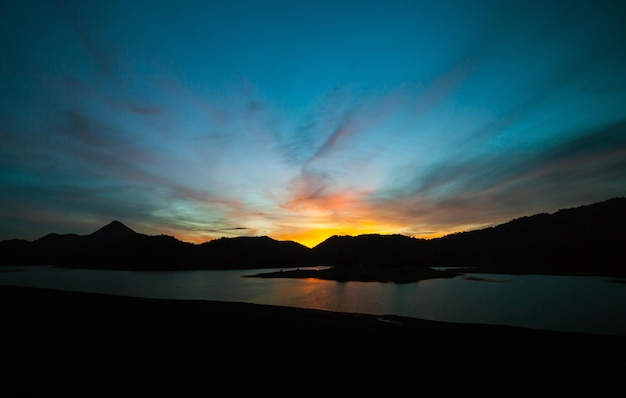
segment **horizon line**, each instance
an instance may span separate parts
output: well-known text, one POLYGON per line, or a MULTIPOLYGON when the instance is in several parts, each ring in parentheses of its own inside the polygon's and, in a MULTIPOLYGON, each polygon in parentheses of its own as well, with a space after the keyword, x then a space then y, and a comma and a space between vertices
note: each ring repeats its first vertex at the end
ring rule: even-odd
MULTIPOLYGON (((433 240, 457 234, 467 233, 491 228, 521 219, 545 214, 552 215, 562 211, 574 209, 601 204, 616 200, 626 200, 626 196, 617 196, 605 200, 567 208, 561 208, 551 213, 543 212, 512 218, 505 222, 485 225, 475 229, 453 231, 449 232, 442 232, 440 235, 427 237, 418 237, 425 232, 411 234, 394 232, 395 233, 366 232, 357 234, 341 233, 337 233, 328 235, 317 243, 311 246, 295 239, 283 239, 266 234, 264 235, 253 235, 223 236, 213 238, 199 242, 183 239, 167 233, 148 234, 137 231, 118 219, 114 219, 88 234, 67 233, 61 234, 55 232, 51 232, 32 240, 17 238, 10 238, 1 241, 22 240, 29 242, 34 242, 49 235, 69 235, 88 236, 112 224, 119 223, 133 232, 137 234, 148 236, 167 236, 175 239, 181 242, 196 245, 206 244, 216 240, 225 239, 250 238, 261 238, 266 237, 279 242, 294 242, 310 249, 315 247, 333 237, 355 237, 372 235, 385 236, 402 236, 414 239, 425 240, 433 240)), ((239 228, 226 228, 221 230, 245 230, 249 228, 237 227, 239 228)), ((438 233, 429 231, 434 235, 438 233)), ((315 232, 315 229, 310 230, 315 232)))

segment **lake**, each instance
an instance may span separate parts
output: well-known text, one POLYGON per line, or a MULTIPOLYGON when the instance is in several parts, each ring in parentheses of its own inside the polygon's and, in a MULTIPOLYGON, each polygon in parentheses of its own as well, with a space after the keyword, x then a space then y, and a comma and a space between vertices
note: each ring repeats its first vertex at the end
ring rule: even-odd
POLYGON ((510 325, 541 329, 609 334, 626 336, 626 283, 615 283, 616 278, 581 276, 469 274, 447 279, 435 279, 405 284, 366 282, 338 282, 313 279, 277 279, 245 278, 241 276, 273 270, 170 271, 150 272, 68 269, 43 266, 0 267, 0 284, 155 298, 235 301, 309 308, 346 312, 377 314, 391 314, 443 321, 510 325))

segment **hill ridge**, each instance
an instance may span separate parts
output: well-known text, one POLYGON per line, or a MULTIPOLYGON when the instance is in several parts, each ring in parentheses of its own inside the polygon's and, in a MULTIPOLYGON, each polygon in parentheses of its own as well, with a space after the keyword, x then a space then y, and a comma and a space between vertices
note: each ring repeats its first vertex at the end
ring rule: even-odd
POLYGON ((439 265, 471 266, 494 272, 520 272, 606 274, 617 275, 626 274, 623 249, 626 245, 626 236, 623 232, 626 219, 626 198, 618 197, 601 202, 559 210, 551 214, 545 213, 519 217, 502 224, 477 230, 460 232, 429 240, 398 234, 367 234, 352 236, 333 235, 311 249, 293 241, 281 241, 268 236, 227 238, 222 238, 199 244, 186 243, 167 235, 150 236, 138 233, 116 219, 89 235, 63 234, 49 234, 35 241, 12 240, 0 242, 0 265, 49 264, 53 265, 86 268, 143 269, 220 269, 243 268, 277 268, 293 266, 326 265, 338 267, 365 267, 388 268, 424 267, 439 265))

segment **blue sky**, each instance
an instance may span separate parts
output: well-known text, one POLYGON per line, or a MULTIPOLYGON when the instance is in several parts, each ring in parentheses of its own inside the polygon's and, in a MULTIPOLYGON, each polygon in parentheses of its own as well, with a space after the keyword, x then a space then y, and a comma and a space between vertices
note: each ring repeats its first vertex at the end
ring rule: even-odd
POLYGON ((0 71, 0 238, 34 239, 51 231, 88 233, 115 218, 146 234, 166 233, 188 241, 200 242, 223 236, 268 235, 278 239, 292 239, 311 246, 333 234, 392 233, 430 237, 497 224, 517 217, 626 195, 626 25, 622 23, 626 8, 621 2, 497 1, 118 1, 22 1, 7 6, 0 29, 3 52, 0 71))

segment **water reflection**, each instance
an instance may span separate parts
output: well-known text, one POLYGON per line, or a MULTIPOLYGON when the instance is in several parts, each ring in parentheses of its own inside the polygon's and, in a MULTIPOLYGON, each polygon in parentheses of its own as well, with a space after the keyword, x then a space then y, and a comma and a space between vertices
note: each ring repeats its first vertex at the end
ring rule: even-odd
POLYGON ((444 321, 518 325, 533 328, 626 335, 626 283, 611 283, 615 278, 530 275, 471 275, 448 279, 436 279, 404 284, 365 282, 339 282, 311 279, 277 279, 243 278, 257 270, 215 271, 180 271, 158 272, 110 271, 63 269, 48 267, 11 267, 12 272, 0 272, 0 284, 28 286, 156 298, 219 300, 302 307, 336 311, 379 314, 392 314, 444 321))

